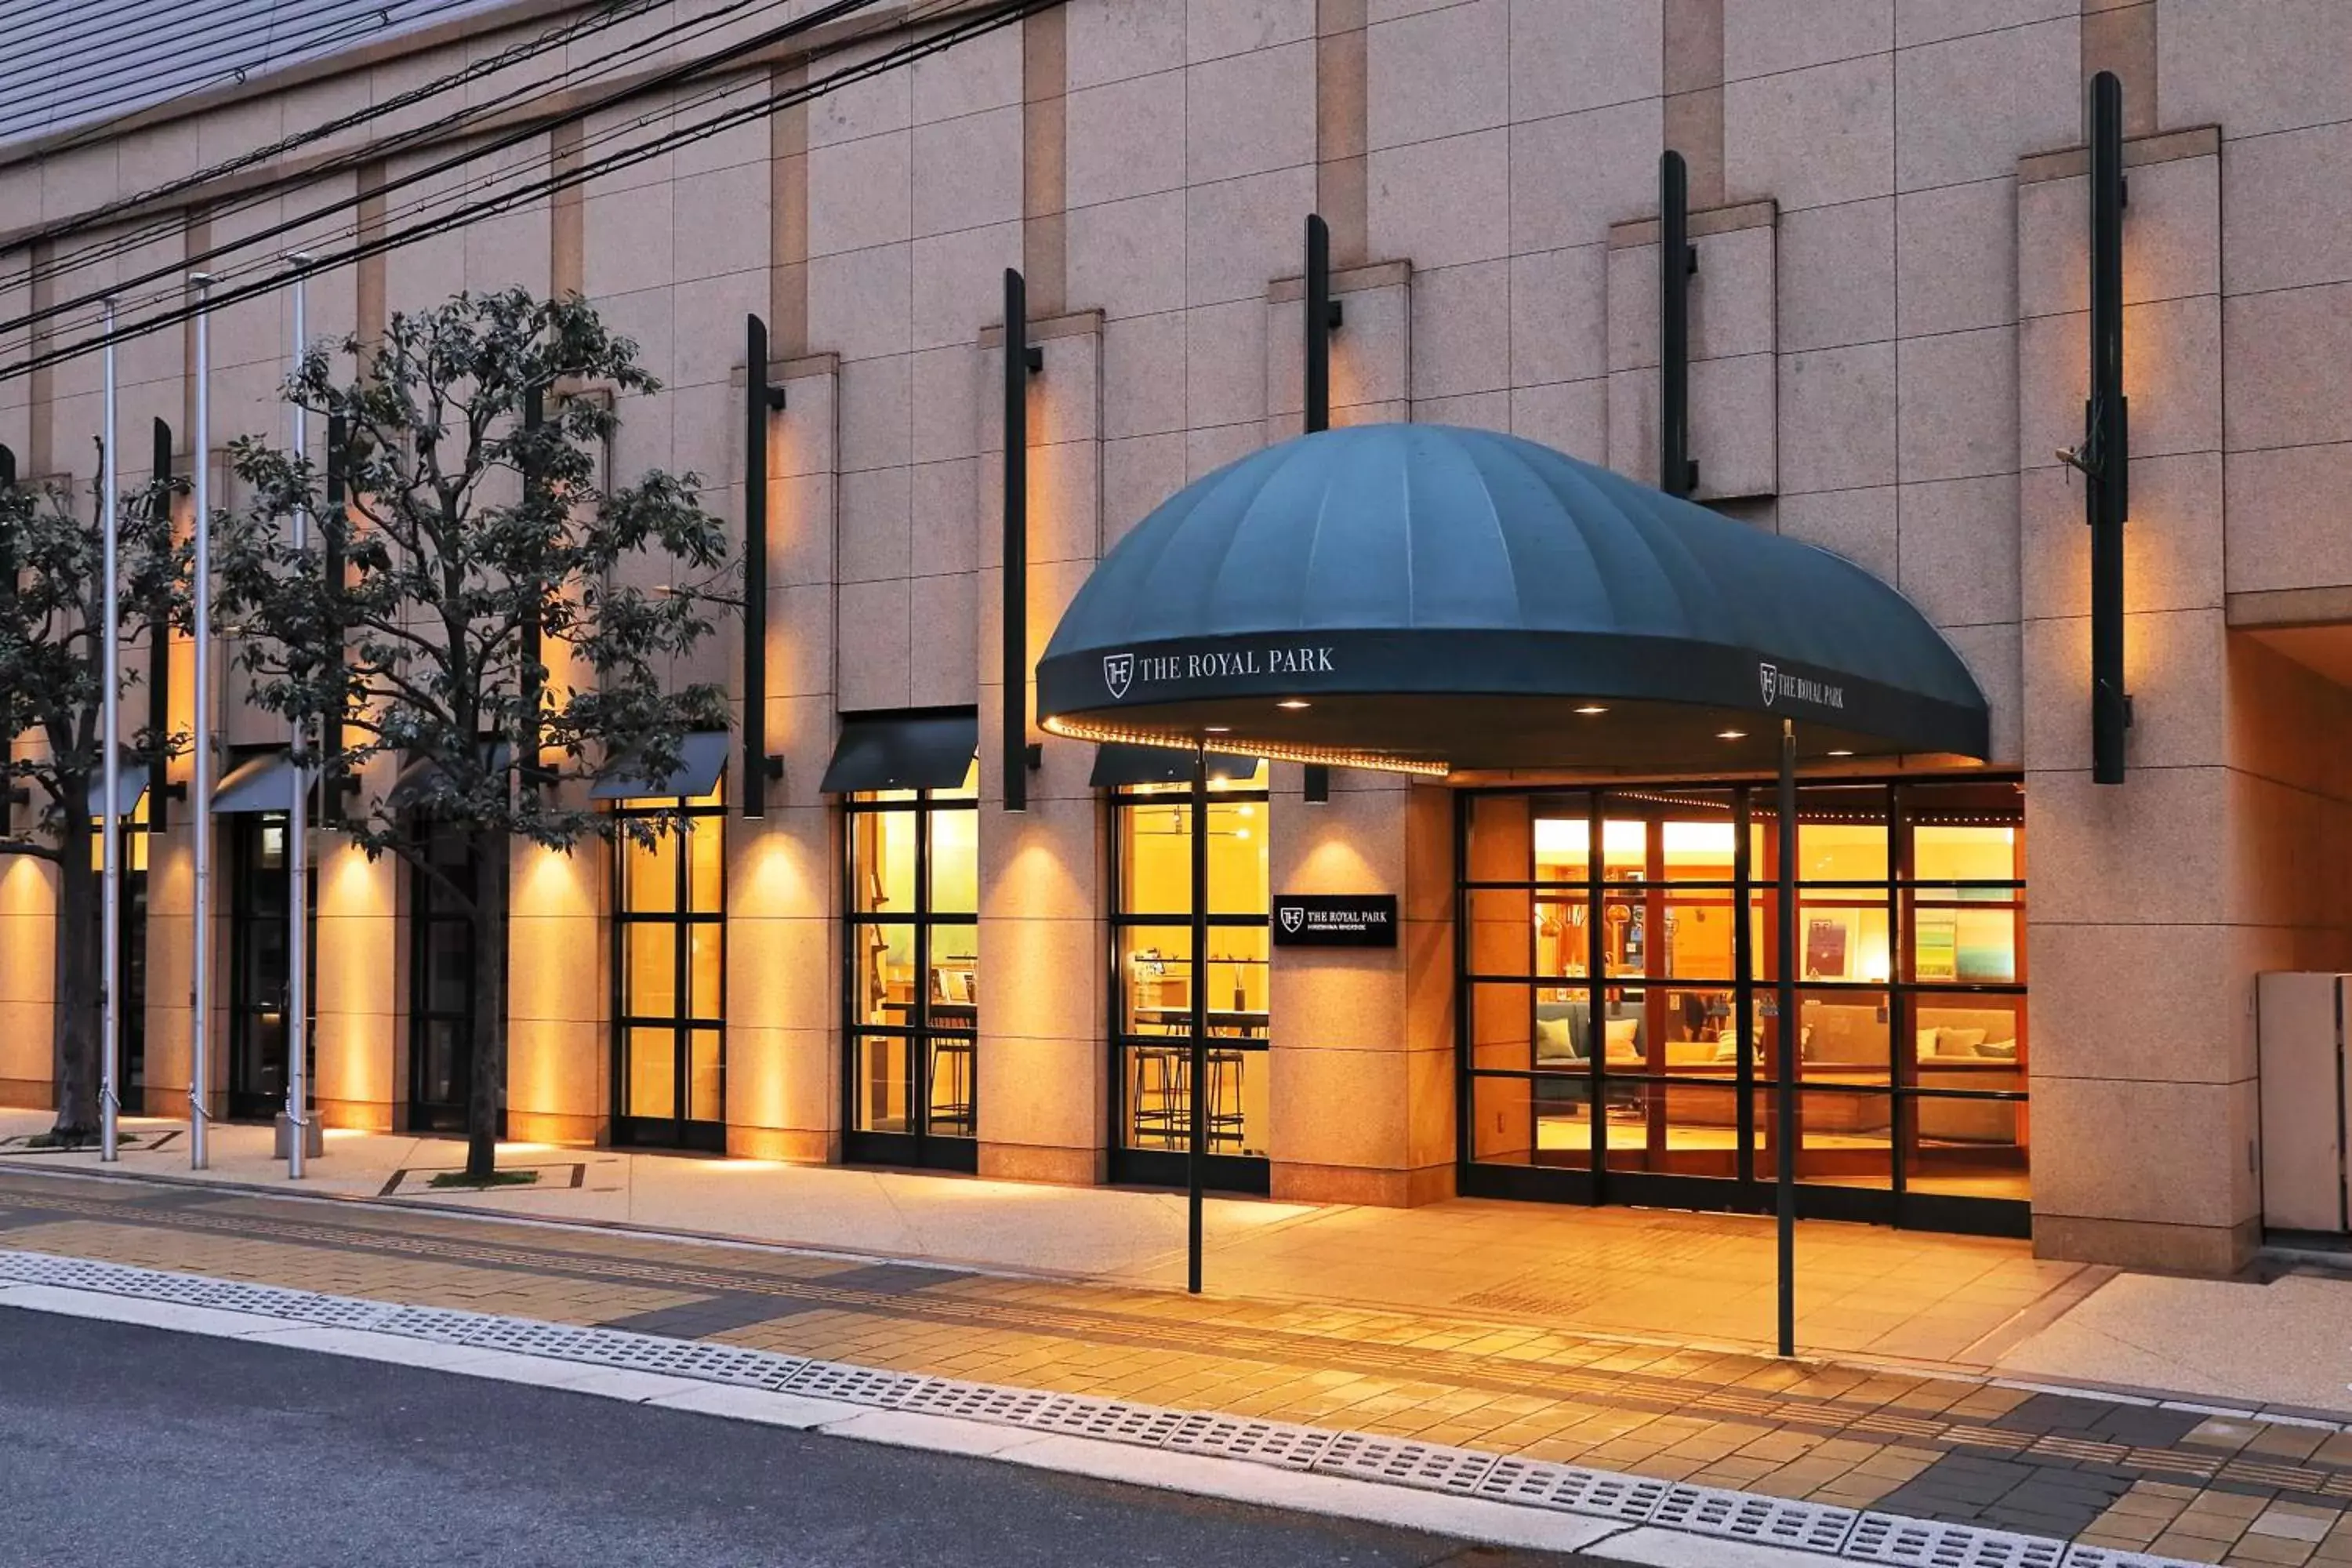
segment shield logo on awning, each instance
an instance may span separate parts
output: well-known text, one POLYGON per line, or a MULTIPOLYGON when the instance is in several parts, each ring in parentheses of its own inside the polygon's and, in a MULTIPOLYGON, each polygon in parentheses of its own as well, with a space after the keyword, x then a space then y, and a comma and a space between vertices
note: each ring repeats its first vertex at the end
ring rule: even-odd
POLYGON ((1759 675, 1763 703, 1768 709, 1773 704, 1778 689, 1777 667, 1774 663, 1759 663, 1759 675))
POLYGON ((1134 668, 1134 656, 1129 652, 1104 656, 1102 663, 1105 681, 1114 700, 1123 699, 1130 685, 1134 668))

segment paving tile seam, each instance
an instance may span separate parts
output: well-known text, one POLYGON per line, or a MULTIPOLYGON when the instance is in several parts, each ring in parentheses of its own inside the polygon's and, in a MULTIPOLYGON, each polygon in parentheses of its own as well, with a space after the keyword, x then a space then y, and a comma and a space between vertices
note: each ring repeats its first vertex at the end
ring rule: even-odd
POLYGON ((0 1280, 155 1301, 312 1328, 346 1329, 544 1359, 627 1367, 796 1397, 960 1419, 1207 1456, 1842 1559, 1904 1564, 1966 1564, 1969 1568, 2192 1568, 2188 1561, 2036 1536, 1522 1458, 1444 1445, 904 1373, 654 1335, 450 1309, 423 1308, 26 1250, 0 1249, 0 1280))
MULTIPOLYGON (((1529 1382, 1463 1370, 1451 1352, 1413 1352, 1356 1341, 1336 1342, 1290 1331, 1255 1331, 1175 1324, 1154 1315, 1139 1324, 1134 1317, 1070 1309, 1056 1311, 934 1298, 923 1301, 755 1275, 557 1254, 566 1261, 549 1264, 529 1248, 362 1230, 347 1232, 301 1223, 173 1212, 168 1216, 146 1216, 145 1228, 246 1237, 401 1258, 443 1258, 545 1277, 617 1278, 660 1286, 763 1294, 875 1314, 959 1324, 975 1323, 1180 1350, 1207 1350, 1287 1364, 1323 1365, 1338 1359, 1391 1373, 1420 1373, 1498 1392, 1522 1392, 1529 1382)), ((1684 1384, 1632 1372, 1600 1375, 1547 1367, 1543 1387, 1562 1398, 1602 1394, 1621 1403, 1654 1405, 1661 1414, 1692 1406, 1832 1434, 1852 1426, 1853 1406, 1833 1395, 1740 1394, 1737 1384, 1713 1385, 1695 1394, 1684 1384), (1638 1382, 1652 1391, 1629 1397, 1626 1384, 1638 1382)), ((47 1206, 110 1223, 141 1224, 138 1208, 55 1200, 47 1206)), ((1917 1435, 1934 1441, 1933 1429, 1917 1435)))

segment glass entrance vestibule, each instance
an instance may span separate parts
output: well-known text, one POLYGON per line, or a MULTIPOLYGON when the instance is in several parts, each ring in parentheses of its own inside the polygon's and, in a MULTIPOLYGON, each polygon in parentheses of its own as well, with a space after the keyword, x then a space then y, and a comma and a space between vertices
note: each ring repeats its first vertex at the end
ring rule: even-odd
MULTIPOLYGON (((1466 1194, 1734 1209, 1769 1208, 1780 1126, 1773 1090, 1785 1037, 1775 1006, 1777 821, 1769 784, 1465 793, 1457 802, 1461 1189, 1466 1194)), ((1795 1161, 1801 1213, 1937 1228, 2025 1235, 2030 1191, 2023 795, 2014 780, 1809 784, 1799 792, 1795 1161)))

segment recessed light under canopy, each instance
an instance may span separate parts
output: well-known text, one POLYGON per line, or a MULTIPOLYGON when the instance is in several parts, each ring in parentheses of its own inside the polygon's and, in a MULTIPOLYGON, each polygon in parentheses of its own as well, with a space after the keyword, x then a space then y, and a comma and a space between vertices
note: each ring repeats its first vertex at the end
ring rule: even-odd
POLYGON ((1311 434, 1255 453, 1186 486, 1127 534, 1079 589, 1038 665, 1038 717, 1048 732, 1103 742, 1190 747, 1214 733, 1219 751, 1428 774, 1511 768, 1776 768, 1781 718, 1795 720, 1801 752, 1982 759, 1988 749, 1986 700, 1957 653, 1900 594, 1838 556, 1754 529, 1531 442, 1493 432, 1425 425, 1372 425, 1311 434))

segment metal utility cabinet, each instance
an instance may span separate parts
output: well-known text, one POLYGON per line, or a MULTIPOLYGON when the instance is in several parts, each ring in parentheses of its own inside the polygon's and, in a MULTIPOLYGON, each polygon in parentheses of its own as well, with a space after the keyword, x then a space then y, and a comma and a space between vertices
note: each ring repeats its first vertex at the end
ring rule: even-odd
POLYGON ((2346 1160, 2347 1096, 2346 1029, 2349 975, 2326 973, 2275 973, 2258 975, 2257 1007, 2263 1223, 2266 1232, 2352 1233, 2352 1194, 2347 1194, 2346 1160))

